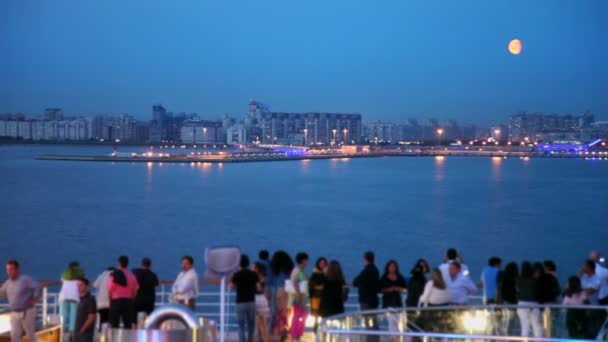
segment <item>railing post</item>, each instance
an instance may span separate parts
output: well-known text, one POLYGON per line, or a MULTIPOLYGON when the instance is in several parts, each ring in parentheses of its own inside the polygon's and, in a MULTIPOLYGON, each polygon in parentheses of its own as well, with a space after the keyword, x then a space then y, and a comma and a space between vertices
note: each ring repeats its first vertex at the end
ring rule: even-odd
POLYGON ((48 288, 49 287, 45 286, 42 289, 42 325, 45 326, 48 322, 48 312, 47 314, 48 306, 48 288))

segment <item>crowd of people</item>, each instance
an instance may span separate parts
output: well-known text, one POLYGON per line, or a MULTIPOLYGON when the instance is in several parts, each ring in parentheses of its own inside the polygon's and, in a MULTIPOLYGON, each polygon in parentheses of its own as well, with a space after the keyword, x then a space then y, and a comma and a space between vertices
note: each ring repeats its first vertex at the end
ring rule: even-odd
MULTIPOLYGON (((551 332, 543 331, 543 314, 538 304, 591 305, 608 305, 608 270, 598 252, 592 252, 577 274, 569 277, 565 287, 560 286, 554 261, 509 263, 504 268, 500 257, 491 257, 482 271, 478 283, 471 279, 468 267, 455 249, 451 248, 446 253, 443 263, 432 269, 424 259, 418 259, 407 276, 403 274, 397 261, 388 260, 381 275, 375 263, 375 254, 370 251, 363 253, 363 270, 349 283, 346 279, 339 261, 319 257, 308 274, 309 255, 303 252, 297 253, 294 259, 285 251, 277 251, 272 254, 265 250, 259 252, 258 260, 252 264, 247 254, 241 256, 240 269, 230 277, 230 287, 236 291, 236 313, 239 329, 239 342, 251 342, 257 334, 260 340, 267 342, 272 336, 297 340, 302 337, 308 316, 314 317, 315 329, 318 319, 343 313, 351 285, 357 289, 360 310, 391 308, 458 305, 466 307, 472 295, 482 291, 485 304, 515 304, 522 336, 549 337, 551 332)), ((148 314, 153 312, 159 279, 151 269, 151 260, 144 257, 139 268, 129 271, 129 258, 121 255, 116 266, 108 267, 90 284, 79 262, 71 262, 61 275, 62 285, 59 296, 60 310, 66 334, 74 341, 93 341, 95 322, 99 317, 99 328, 105 323, 112 327, 132 328, 136 326, 138 313, 148 314), (96 289, 94 298, 88 291, 91 284, 96 289)), ((35 305, 41 298, 41 285, 30 277, 21 274, 17 260, 10 260, 5 267, 9 278, 0 286, 0 297, 7 297, 11 311, 11 338, 18 342, 24 331, 30 341, 35 341, 35 305)), ((172 300, 194 310, 199 291, 199 279, 191 255, 181 258, 181 270, 172 286, 172 300)), ((606 318, 606 310, 587 310, 580 308, 568 310, 566 324, 572 338, 594 338, 606 318)), ((502 316, 506 334, 513 318, 507 309, 502 316)))

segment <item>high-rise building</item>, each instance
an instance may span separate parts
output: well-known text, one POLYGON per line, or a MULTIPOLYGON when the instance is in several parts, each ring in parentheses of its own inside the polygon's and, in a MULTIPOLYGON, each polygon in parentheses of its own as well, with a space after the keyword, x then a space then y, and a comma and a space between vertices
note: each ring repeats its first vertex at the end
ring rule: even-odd
POLYGON ((227 143, 230 144, 245 144, 248 142, 247 131, 245 125, 241 124, 237 124, 227 128, 226 137, 227 135, 227 143))
POLYGON ((523 113, 514 114, 509 117, 509 139, 513 141, 522 141, 526 139, 538 140, 549 139, 554 136, 571 136, 573 133, 589 127, 594 120, 593 115, 587 112, 578 116, 568 115, 546 115, 538 113, 531 114, 523 113))
POLYGON ((267 144, 295 144, 302 139, 299 137, 303 135, 303 142, 307 145, 351 144, 360 142, 362 129, 361 118, 361 114, 348 114, 326 113, 313 112, 309 113, 289 113, 267 112, 262 114, 260 121, 261 133, 262 137, 261 142, 267 144))
POLYGON ((150 131, 149 138, 151 142, 159 143, 167 139, 167 111, 162 105, 158 104, 152 107, 152 120, 150 123, 150 131))

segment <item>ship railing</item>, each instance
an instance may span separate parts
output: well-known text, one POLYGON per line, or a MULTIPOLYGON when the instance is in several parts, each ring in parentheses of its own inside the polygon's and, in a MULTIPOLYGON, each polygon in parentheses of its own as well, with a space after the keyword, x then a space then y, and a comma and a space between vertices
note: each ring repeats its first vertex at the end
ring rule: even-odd
POLYGON ((563 305, 467 305, 463 306, 445 306, 378 310, 347 313, 321 320, 317 342, 330 342, 389 341, 393 342, 426 341, 455 341, 459 340, 478 341, 565 341, 588 340, 608 340, 608 306, 583 305, 579 306, 563 305), (529 322, 524 327, 521 322, 529 322))
MULTIPOLYGON (((195 313, 199 316, 211 321, 220 322, 220 290, 218 282, 214 281, 203 280, 199 282, 199 293, 195 305, 195 313)), ((44 325, 49 324, 57 324, 59 321, 59 293, 61 286, 61 281, 42 281, 42 298, 37 304, 40 322, 44 325)), ((172 289, 173 281, 163 280, 157 289, 155 306, 159 306, 174 303, 172 296, 172 289)), ((235 292, 227 292, 227 309, 225 313, 227 330, 235 330, 239 327, 236 320, 235 301, 235 292)), ((347 301, 345 303, 345 312, 357 312, 360 308, 357 300, 356 289, 351 288, 347 301)), ((6 300, 0 300, 0 311, 9 309, 6 300)), ((472 297, 472 303, 482 303, 483 299, 480 295, 479 297, 472 297)), ((404 302, 407 297, 407 292, 404 292, 403 297, 404 302)), ((314 325, 314 320, 309 322, 309 326, 314 325)), ((91 287, 91 292, 95 295, 95 289, 91 287)))

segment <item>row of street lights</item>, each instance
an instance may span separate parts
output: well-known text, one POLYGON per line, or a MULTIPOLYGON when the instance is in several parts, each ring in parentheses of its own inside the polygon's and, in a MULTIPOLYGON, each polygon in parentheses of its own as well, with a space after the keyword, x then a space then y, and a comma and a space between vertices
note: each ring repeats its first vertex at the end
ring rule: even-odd
MULTIPOLYGON (((308 129, 304 128, 306 129, 303 129, 304 137, 304 144, 307 145, 307 137, 308 129)), ((337 129, 332 129, 333 137, 333 141, 335 145, 337 141, 336 140, 337 129)), ((342 131, 344 135, 344 142, 348 141, 347 140, 348 129, 344 128, 342 131)))

